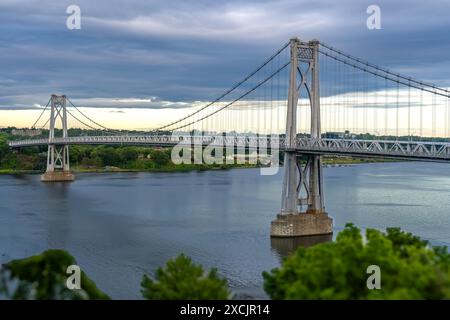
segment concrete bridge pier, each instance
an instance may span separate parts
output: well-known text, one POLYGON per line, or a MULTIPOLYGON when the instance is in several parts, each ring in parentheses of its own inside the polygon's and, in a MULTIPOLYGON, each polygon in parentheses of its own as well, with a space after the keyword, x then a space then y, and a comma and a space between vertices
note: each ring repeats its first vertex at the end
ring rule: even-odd
POLYGON ((70 170, 69 161, 69 145, 58 145, 54 144, 56 120, 61 119, 63 138, 68 138, 66 105, 66 95, 58 96, 53 94, 51 97, 51 113, 49 135, 49 142, 47 156, 47 165, 46 172, 41 177, 41 181, 46 182, 74 181, 75 178, 73 174, 70 170))
POLYGON ((282 210, 275 220, 271 222, 271 237, 298 237, 320 235, 328 235, 333 233, 333 221, 326 211, 323 202, 322 172, 321 157, 316 155, 308 156, 303 161, 301 156, 296 156, 295 171, 289 169, 289 165, 285 162, 285 178, 283 182, 283 193, 282 210))
POLYGON ((321 138, 320 115, 320 101, 319 88, 318 41, 313 41, 306 43, 295 38, 290 40, 291 48, 291 64, 286 126, 286 144, 284 158, 284 173, 282 189, 282 203, 281 212, 271 224, 271 237, 293 237, 332 234, 333 230, 333 222, 325 210, 323 198, 323 185, 321 155, 304 155, 304 165, 302 159, 296 152, 297 126, 297 106, 300 88, 304 87, 309 96, 311 108, 311 138, 316 139, 321 138), (297 79, 297 73, 300 73, 301 80, 299 85, 297 79), (306 206, 305 212, 301 209, 306 206), (299 197, 303 194, 304 198, 299 197))

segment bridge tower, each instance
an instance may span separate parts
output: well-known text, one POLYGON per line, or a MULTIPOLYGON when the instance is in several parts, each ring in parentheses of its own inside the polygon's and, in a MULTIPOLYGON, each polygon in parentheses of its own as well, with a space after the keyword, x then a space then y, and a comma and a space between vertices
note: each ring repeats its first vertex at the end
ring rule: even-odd
POLYGON ((283 178, 281 211, 271 225, 271 237, 289 237, 319 235, 332 233, 332 220, 325 211, 323 195, 323 185, 321 155, 311 154, 299 155, 296 150, 297 130, 297 105, 301 88, 307 93, 310 102, 311 112, 311 129, 310 134, 312 139, 321 139, 320 112, 319 71, 318 53, 320 43, 316 40, 308 42, 303 42, 296 38, 290 39, 291 63, 287 110, 285 150, 284 157, 284 174, 283 178))
POLYGON ((55 143, 55 127, 57 120, 61 120, 62 132, 62 139, 68 138, 66 102, 66 95, 58 96, 53 94, 51 97, 51 112, 50 119, 49 140, 47 158, 47 165, 46 172, 41 177, 41 181, 47 182, 68 181, 74 181, 74 174, 70 171, 69 160, 69 146, 66 144, 59 144, 55 143))

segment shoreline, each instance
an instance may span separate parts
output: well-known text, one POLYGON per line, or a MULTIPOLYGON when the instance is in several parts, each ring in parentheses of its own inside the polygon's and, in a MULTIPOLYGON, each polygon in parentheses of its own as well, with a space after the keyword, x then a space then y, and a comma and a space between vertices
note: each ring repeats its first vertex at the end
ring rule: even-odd
MULTIPOLYGON (((162 172, 165 173, 169 173, 197 171, 212 171, 219 170, 240 169, 244 169, 259 168, 264 166, 254 165, 232 165, 220 167, 195 167, 195 165, 191 165, 193 166, 179 168, 175 167, 163 168, 141 169, 132 169, 115 167, 106 169, 107 168, 75 168, 70 171, 76 173, 140 173, 138 172, 151 173, 153 172, 158 173, 162 172)), ((0 169, 0 175, 37 175, 45 173, 45 171, 39 170, 27 170, 5 169, 0 169)))
MULTIPOLYGON (((158 168, 144 169, 123 168, 110 166, 106 166, 103 168, 82 168, 76 167, 70 171, 74 173, 128 173, 137 173, 141 172, 148 173, 156 172, 157 173, 161 172, 165 173, 178 172, 205 171, 216 170, 243 169, 248 169, 265 167, 267 166, 250 164, 244 165, 240 164, 230 165, 208 166, 191 164, 193 165, 181 165, 181 167, 176 166, 158 168)), ((336 167, 349 166, 363 164, 382 163, 403 162, 399 160, 386 160, 372 159, 368 160, 362 159, 338 159, 331 158, 323 160, 323 167, 327 168, 330 167, 336 167)), ((46 171, 38 170, 28 170, 6 169, 0 169, 0 175, 35 175, 42 174, 46 171)))

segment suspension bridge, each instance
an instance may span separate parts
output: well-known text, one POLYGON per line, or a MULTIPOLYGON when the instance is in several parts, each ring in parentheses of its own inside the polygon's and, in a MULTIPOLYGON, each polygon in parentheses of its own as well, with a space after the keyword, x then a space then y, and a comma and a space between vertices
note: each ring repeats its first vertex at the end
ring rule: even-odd
POLYGON ((67 181, 75 179, 69 167, 69 146, 75 144, 87 144, 171 146, 182 145, 220 148, 225 146, 245 150, 260 151, 262 146, 284 152, 284 166, 281 210, 271 227, 271 236, 297 236, 332 233, 332 220, 325 211, 323 191, 322 155, 365 157, 376 157, 408 160, 450 162, 450 90, 378 66, 316 40, 305 42, 294 37, 244 78, 215 99, 202 105, 193 106, 190 113, 141 133, 109 128, 88 116, 82 109, 89 106, 78 106, 66 96, 52 95, 32 127, 49 129, 49 139, 29 139, 9 142, 10 147, 17 148, 43 145, 48 147, 46 172, 42 177, 42 181, 67 181), (86 128, 102 133, 98 135, 68 136, 68 127, 75 128, 86 128), (55 130, 59 121, 62 130, 55 130))

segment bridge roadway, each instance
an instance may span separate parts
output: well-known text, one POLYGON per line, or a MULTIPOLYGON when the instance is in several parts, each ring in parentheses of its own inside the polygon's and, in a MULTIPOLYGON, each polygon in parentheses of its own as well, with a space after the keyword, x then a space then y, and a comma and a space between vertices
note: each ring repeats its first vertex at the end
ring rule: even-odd
MULTIPOLYGON (((291 150, 303 154, 313 154, 377 158, 383 158, 439 162, 450 162, 450 142, 444 142, 394 141, 384 140, 333 139, 324 138, 317 139, 302 137, 296 140, 296 147, 291 150)), ((276 149, 282 151, 286 150, 284 138, 275 138, 248 136, 227 136, 223 137, 203 136, 153 135, 121 135, 119 136, 80 136, 64 138, 54 138, 52 142, 47 139, 34 139, 10 141, 9 146, 13 148, 47 145, 51 144, 56 145, 125 145, 174 146, 178 144, 188 146, 193 144, 212 147, 229 146, 235 146, 252 150, 259 148, 276 149)))

